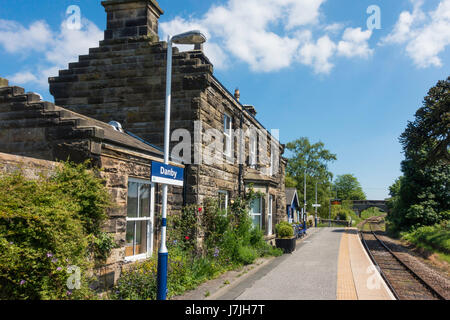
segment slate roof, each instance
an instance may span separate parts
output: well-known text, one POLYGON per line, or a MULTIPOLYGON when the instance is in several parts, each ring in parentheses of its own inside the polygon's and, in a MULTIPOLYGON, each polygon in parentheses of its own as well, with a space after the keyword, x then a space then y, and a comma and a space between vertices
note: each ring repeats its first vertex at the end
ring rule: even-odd
POLYGON ((298 202, 298 197, 296 188, 287 188, 285 189, 286 199, 286 203, 287 205, 291 205, 293 203, 294 199, 294 197, 297 197, 297 204, 298 202))

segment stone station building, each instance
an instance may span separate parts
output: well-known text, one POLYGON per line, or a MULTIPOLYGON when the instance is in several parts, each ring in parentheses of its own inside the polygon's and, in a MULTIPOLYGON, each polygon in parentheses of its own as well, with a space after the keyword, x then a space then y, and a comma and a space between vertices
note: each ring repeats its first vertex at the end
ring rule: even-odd
MULTIPOLYGON (((79 62, 69 63, 68 69, 59 71, 59 76, 49 78, 50 90, 55 99, 55 104, 42 101, 38 95, 25 92, 24 88, 9 86, 7 79, 0 79, 0 151, 7 154, 0 154, 0 171, 11 171, 12 163, 23 161, 30 170, 47 169, 58 165, 53 161, 70 159, 79 162, 89 159, 103 170, 102 174, 118 207, 109 211, 110 219, 105 229, 114 234, 121 247, 115 250, 100 273, 111 283, 116 281, 124 264, 147 257, 157 251, 159 238, 160 186, 149 183, 152 161, 163 162, 164 124, 167 43, 158 39, 158 19, 163 12, 155 0, 110 0, 101 2, 107 13, 107 27, 104 39, 97 48, 91 48, 88 54, 79 56, 79 62), (110 125, 111 120, 119 123, 122 130, 110 125)), ((242 195, 251 187, 263 194, 252 203, 251 214, 255 225, 265 231, 267 242, 274 240, 274 224, 286 219, 285 169, 286 159, 282 157, 285 147, 257 120, 255 107, 241 104, 239 90, 232 94, 213 76, 213 66, 199 46, 192 51, 181 52, 174 47, 172 89, 171 134, 172 165, 185 167, 185 187, 169 187, 169 214, 180 211, 184 204, 202 204, 206 198, 217 198, 222 208, 226 208, 232 199, 242 195), (205 156, 212 140, 220 153, 209 162, 205 156), (181 141, 184 145, 181 152, 175 152, 181 141), (180 129, 187 135, 177 135, 180 129), (212 129, 216 134, 210 135, 212 129)))
MULTIPOLYGON (((97 271, 104 283, 109 286, 118 279, 122 267, 125 263, 147 258, 157 250, 160 237, 158 215, 161 205, 161 186, 150 182, 151 165, 153 161, 163 162, 163 152, 142 140, 123 132, 116 130, 113 126, 54 105, 48 102, 42 101, 38 95, 26 92, 22 87, 8 86, 8 81, 0 78, 0 172, 12 172, 21 168, 27 178, 37 178, 41 172, 48 175, 60 164, 54 161, 70 159, 75 162, 90 160, 93 165, 102 169, 101 174, 116 206, 108 211, 109 219, 103 227, 105 232, 112 233, 119 248, 113 249, 104 266, 97 271)), ((171 212, 179 212, 183 203, 183 187, 169 187, 169 200, 168 207, 171 212)), ((170 163, 183 168, 182 164, 170 163)))
MULTIPOLYGON (((224 208, 229 200, 244 193, 251 184, 265 196, 252 203, 252 214, 255 224, 264 229, 269 240, 273 238, 274 225, 279 221, 286 218, 286 202, 284 185, 286 160, 282 156, 285 148, 257 121, 255 107, 242 105, 239 100, 239 93, 232 94, 213 76, 213 66, 199 46, 192 51, 181 52, 175 47, 173 61, 171 131, 182 129, 189 134, 188 140, 172 135, 171 149, 182 141, 190 146, 177 156, 183 157, 186 167, 186 202, 202 204, 205 198, 219 198, 224 208), (210 140, 219 141, 223 161, 201 161, 210 140), (259 138, 251 138, 247 134, 236 138, 233 134, 235 129, 254 130, 268 137, 267 145, 259 138), (216 129, 222 136, 211 138, 207 133, 209 129, 216 129), (238 161, 239 155, 246 161, 238 161)), ((104 39, 97 48, 91 48, 88 54, 80 56, 78 62, 70 63, 67 70, 61 70, 58 77, 49 78, 50 90, 57 105, 104 122, 117 121, 125 128, 158 146, 163 147, 167 42, 160 41, 158 35, 158 20, 163 11, 155 0, 110 0, 101 2, 107 13, 107 27, 104 39)))

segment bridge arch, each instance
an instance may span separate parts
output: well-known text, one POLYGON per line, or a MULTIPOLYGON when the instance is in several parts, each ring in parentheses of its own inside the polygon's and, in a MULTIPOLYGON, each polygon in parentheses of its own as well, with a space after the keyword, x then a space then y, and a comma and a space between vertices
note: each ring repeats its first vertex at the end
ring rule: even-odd
POLYGON ((353 210, 360 216, 362 212, 370 208, 375 207, 380 209, 385 212, 389 212, 389 208, 387 205, 387 201, 385 200, 354 200, 353 203, 353 210))

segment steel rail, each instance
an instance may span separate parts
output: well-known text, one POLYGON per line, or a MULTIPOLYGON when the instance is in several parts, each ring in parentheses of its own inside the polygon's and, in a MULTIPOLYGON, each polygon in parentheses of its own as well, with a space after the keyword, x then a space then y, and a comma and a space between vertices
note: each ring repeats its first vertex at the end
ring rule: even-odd
MULTIPOLYGON (((360 231, 359 233, 363 244, 370 258, 374 264, 377 268, 386 284, 389 288, 394 296, 396 300, 400 300, 399 296, 394 288, 388 279, 376 260, 375 259, 367 244, 365 239, 364 238, 362 231, 360 231)), ((363 228, 367 221, 362 225, 363 228)))
POLYGON ((401 258, 396 254, 380 239, 379 238, 373 230, 372 225, 370 221, 368 221, 371 233, 372 233, 375 238, 399 263, 415 278, 421 283, 434 295, 439 299, 442 300, 446 300, 446 298, 439 293, 435 288, 424 279, 415 272, 404 262, 403 262, 401 258))

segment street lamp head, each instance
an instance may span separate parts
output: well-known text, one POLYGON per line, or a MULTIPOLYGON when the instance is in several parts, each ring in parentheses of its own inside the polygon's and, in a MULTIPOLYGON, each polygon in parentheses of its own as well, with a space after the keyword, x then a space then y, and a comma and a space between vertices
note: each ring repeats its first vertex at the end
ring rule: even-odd
POLYGON ((206 41, 206 37, 198 30, 194 30, 192 31, 186 32, 175 36, 171 38, 171 42, 177 44, 183 44, 190 45, 190 44, 194 45, 198 44, 202 44, 206 41))

